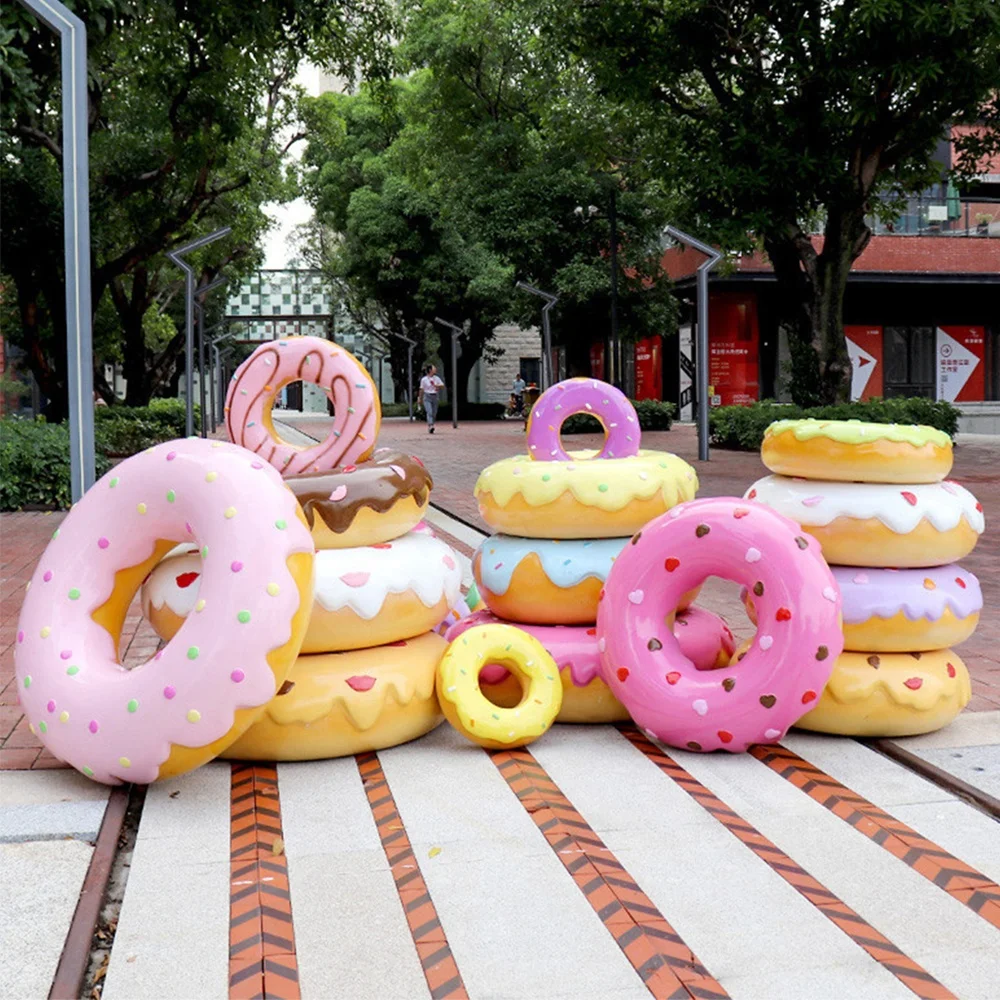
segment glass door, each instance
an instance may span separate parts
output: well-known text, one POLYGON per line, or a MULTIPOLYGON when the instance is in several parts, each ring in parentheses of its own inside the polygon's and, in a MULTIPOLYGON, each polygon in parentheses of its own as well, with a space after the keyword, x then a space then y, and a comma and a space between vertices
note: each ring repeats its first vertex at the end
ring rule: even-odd
POLYGON ((884 393, 886 397, 919 396, 935 398, 935 327, 886 327, 884 337, 884 393))

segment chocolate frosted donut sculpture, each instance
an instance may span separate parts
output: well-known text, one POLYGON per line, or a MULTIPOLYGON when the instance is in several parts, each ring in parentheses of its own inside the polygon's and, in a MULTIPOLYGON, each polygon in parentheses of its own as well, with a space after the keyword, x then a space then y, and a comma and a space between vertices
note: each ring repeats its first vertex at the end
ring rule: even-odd
POLYGON ((381 411, 377 392, 368 372, 354 356, 336 344, 318 337, 307 336, 287 338, 260 345, 236 371, 230 383, 226 401, 226 427, 230 440, 256 453, 286 476, 324 470, 366 459, 373 451, 381 420, 381 411), (304 448, 282 441, 272 422, 272 407, 283 386, 300 380, 316 384, 324 390, 333 403, 335 411, 333 425, 327 438, 315 445, 304 448))

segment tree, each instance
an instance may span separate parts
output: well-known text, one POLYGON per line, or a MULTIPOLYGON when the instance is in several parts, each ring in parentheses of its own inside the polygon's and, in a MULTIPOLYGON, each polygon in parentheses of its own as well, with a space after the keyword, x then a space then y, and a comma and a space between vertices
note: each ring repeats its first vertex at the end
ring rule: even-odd
POLYGON ((850 267, 870 241, 872 216, 894 217, 900 198, 942 178, 932 154, 952 123, 978 121, 1000 78, 1000 8, 994 0, 619 0, 570 6, 525 0, 547 28, 547 39, 582 60, 604 91, 626 106, 655 111, 659 119, 659 143, 650 149, 661 175, 679 184, 688 206, 680 220, 731 250, 763 246, 774 268, 792 337, 795 394, 798 402, 833 402, 849 392, 849 364, 843 332, 842 304, 850 267))
MULTIPOLYGON (((260 206, 295 194, 282 157, 296 139, 292 80, 301 59, 307 56, 348 73, 361 62, 373 73, 384 72, 390 16, 384 0, 315 3, 310 0, 272 0, 248 5, 230 0, 198 5, 182 0, 83 0, 75 8, 88 26, 92 258, 91 291, 95 316, 109 299, 121 329, 98 362, 98 386, 102 360, 121 359, 128 382, 128 402, 140 403, 175 379, 183 338, 179 333, 155 351, 147 334, 147 316, 173 298, 178 275, 165 264, 164 252, 223 224, 233 225, 233 237, 192 259, 202 277, 212 278, 224 267, 245 268, 254 264, 260 238, 269 223, 260 206)), ((4 7, 0 39, 5 52, 2 118, 4 240, 2 266, 16 284, 23 341, 33 370, 58 419, 66 405, 61 218, 58 42, 16 4, 4 7)))

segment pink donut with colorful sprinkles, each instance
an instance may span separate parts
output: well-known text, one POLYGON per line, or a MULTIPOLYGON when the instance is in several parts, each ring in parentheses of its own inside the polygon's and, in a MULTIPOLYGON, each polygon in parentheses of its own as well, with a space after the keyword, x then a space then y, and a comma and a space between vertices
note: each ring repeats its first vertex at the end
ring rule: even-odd
POLYGON ((244 449, 230 444, 194 438, 169 442, 127 459, 97 482, 73 508, 53 536, 36 569, 23 604, 14 649, 18 694, 30 724, 52 754, 99 782, 147 782, 197 766, 223 748, 197 754, 229 734, 239 736, 237 709, 264 708, 296 658, 312 603, 312 539, 296 501, 276 470, 244 449), (133 595, 115 578, 119 571, 147 563, 171 541, 191 541, 200 550, 202 579, 198 605, 174 638, 148 662, 128 671, 120 665, 111 628, 118 628, 133 595))
POLYGON ((646 734, 671 746, 699 751, 726 750, 737 753, 756 743, 774 743, 813 706, 829 678, 844 643, 840 622, 841 596, 817 543, 793 522, 767 508, 732 498, 711 498, 684 503, 646 525, 615 560, 599 603, 597 628, 603 678, 646 734), (754 595, 759 625, 751 650, 737 665, 709 671, 699 670, 683 653, 664 619, 685 593, 713 574, 746 586, 754 595))
POLYGON ((381 421, 380 403, 373 381, 365 368, 352 354, 333 342, 311 336, 285 338, 260 345, 235 372, 229 386, 226 403, 226 427, 230 440, 258 454, 286 476, 325 471, 367 459, 373 452, 381 421), (299 380, 316 384, 325 391, 334 406, 333 424, 327 438, 315 445, 303 448, 282 440, 274 428, 271 411, 278 394, 286 385, 299 380))

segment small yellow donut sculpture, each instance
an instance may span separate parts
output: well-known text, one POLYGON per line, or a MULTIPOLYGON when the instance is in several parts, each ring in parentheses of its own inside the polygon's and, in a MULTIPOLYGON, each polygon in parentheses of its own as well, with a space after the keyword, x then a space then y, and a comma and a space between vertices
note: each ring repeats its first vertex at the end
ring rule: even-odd
POLYGON ((529 744, 549 730, 562 705, 563 687, 555 662, 539 641, 522 630, 510 625, 487 625, 462 634, 450 644, 438 668, 437 687, 439 701, 446 718, 465 738, 486 748, 508 749, 529 744), (520 681, 523 694, 516 706, 505 708, 493 703, 484 696, 479 685, 479 672, 486 664, 496 664, 505 668, 520 681))
POLYGON ((787 476, 818 480, 881 483, 920 484, 940 482, 949 474, 953 459, 951 438, 945 433, 928 426, 867 423, 855 420, 845 421, 805 419, 776 421, 767 428, 761 448, 761 460, 771 471, 787 476))
POLYGON ((435 692, 435 673, 446 644, 441 636, 430 632, 415 639, 349 652, 299 656, 287 679, 258 720, 223 755, 229 759, 288 761, 334 758, 391 747, 418 738, 433 729, 443 720, 435 692))

